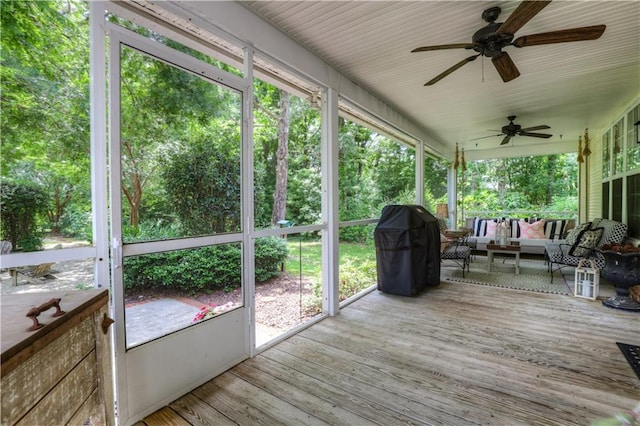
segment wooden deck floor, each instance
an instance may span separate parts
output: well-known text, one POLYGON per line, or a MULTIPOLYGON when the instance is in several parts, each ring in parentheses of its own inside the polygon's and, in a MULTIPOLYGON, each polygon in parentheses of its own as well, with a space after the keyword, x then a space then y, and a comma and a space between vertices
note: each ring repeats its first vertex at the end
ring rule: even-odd
POLYGON ((445 283, 414 298, 396 297, 374 292, 343 309, 338 316, 326 319, 253 358, 244 362, 146 418, 143 422, 149 425, 171 424, 314 425, 318 424, 363 425, 435 424, 458 425, 546 425, 591 424, 594 420, 632 409, 640 400, 640 383, 615 343, 640 344, 640 314, 609 309, 600 303, 571 297, 455 283, 445 283))

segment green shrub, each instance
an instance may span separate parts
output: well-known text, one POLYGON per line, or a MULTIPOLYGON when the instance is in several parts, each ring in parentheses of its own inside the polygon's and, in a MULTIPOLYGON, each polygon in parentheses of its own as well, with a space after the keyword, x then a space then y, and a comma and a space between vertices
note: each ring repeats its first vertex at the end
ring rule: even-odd
POLYGON ((227 244, 184 250, 180 250, 126 258, 124 266, 125 282, 125 288, 140 288, 167 289, 192 293, 203 291, 211 291, 217 288, 234 288, 239 286, 241 282, 241 252, 239 246, 227 244))
POLYGON ((155 240, 173 239, 182 237, 183 235, 178 224, 164 224, 161 220, 153 221, 141 221, 137 227, 126 225, 123 226, 123 239, 127 242, 137 242, 155 240))
POLYGON ((92 221, 91 212, 83 211, 73 208, 71 208, 61 216, 59 225, 61 230, 61 235, 65 237, 78 238, 91 242, 92 240, 92 221))
POLYGON ((344 300, 377 283, 377 276, 376 261, 360 259, 357 264, 349 261, 340 266, 339 275, 339 281, 340 301, 344 300))
POLYGON ((42 249, 43 234, 38 227, 38 216, 46 211, 47 203, 47 194, 42 187, 32 182, 22 181, 2 180, 0 187, 0 200, 1 234, 3 240, 8 240, 12 243, 14 250, 19 249, 26 252, 42 249))
POLYGON ((211 143, 203 143, 198 145, 187 147, 184 151, 172 154, 162 172, 165 192, 172 201, 171 207, 180 219, 182 226, 192 235, 228 232, 232 232, 240 229, 240 157, 212 149, 211 143))
POLYGON ((281 263, 285 260, 288 254, 286 240, 278 237, 257 238, 255 245, 255 268, 256 282, 263 282, 278 275, 281 263))
MULTIPOLYGON (((339 276, 339 300, 342 301, 377 283, 377 268, 375 260, 357 259, 355 261, 349 260, 340 265, 339 276)), ((313 295, 308 298, 305 302, 305 309, 311 309, 316 308, 316 310, 321 309, 322 303, 322 284, 319 279, 314 283, 313 290, 313 295)))
MULTIPOLYGON (((242 268, 241 250, 239 244, 221 244, 217 245, 185 250, 180 250, 126 258, 124 267, 125 281, 125 288, 142 288, 167 289, 192 293, 209 292, 219 288, 228 291, 241 286, 242 268)), ((283 239, 275 237, 257 239, 255 252, 256 276, 256 282, 264 281, 277 275, 281 264, 287 255, 286 245, 283 239)))

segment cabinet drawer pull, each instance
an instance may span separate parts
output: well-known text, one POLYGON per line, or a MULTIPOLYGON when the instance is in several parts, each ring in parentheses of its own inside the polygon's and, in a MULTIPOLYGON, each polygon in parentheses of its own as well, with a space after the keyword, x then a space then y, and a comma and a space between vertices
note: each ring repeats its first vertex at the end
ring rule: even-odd
POLYGON ((44 326, 44 325, 39 322, 37 317, 43 312, 51 308, 52 307, 56 307, 56 312, 51 317, 58 317, 65 314, 65 312, 61 310, 59 304, 61 300, 60 298, 54 298, 49 301, 41 305, 36 307, 32 307, 27 313, 26 317, 30 318, 33 322, 31 326, 26 331, 34 331, 44 326))
POLYGON ((103 316, 102 325, 101 323, 102 330, 104 334, 107 334, 109 326, 114 323, 114 320, 108 317, 106 313, 104 313, 103 316))

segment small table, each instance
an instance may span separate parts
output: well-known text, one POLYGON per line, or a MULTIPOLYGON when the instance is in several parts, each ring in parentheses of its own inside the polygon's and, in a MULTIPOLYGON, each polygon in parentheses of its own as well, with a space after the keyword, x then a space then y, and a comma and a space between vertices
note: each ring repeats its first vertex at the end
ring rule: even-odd
POLYGON ((520 254, 521 248, 519 244, 512 243, 509 245, 502 246, 498 244, 491 240, 486 246, 487 250, 488 264, 488 272, 491 272, 491 267, 493 263, 494 252, 495 253, 515 254, 515 274, 519 276, 519 268, 520 254))
POLYGON ((457 230, 451 229, 445 229, 444 234, 448 239, 453 240, 464 238, 471 234, 471 230, 469 229, 461 229, 457 230))

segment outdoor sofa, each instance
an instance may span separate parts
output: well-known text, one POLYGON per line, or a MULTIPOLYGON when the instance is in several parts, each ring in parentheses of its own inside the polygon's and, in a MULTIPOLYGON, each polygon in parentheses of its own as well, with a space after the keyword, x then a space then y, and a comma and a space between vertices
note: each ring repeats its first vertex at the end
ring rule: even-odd
POLYGON ((465 222, 465 227, 472 230, 472 233, 467 240, 471 247, 479 251, 486 251, 486 247, 489 242, 497 239, 495 232, 496 227, 499 221, 506 220, 509 225, 509 240, 519 242, 521 249, 521 253, 534 254, 544 254, 546 244, 551 242, 563 240, 568 232, 575 226, 575 220, 571 219, 536 219, 526 218, 522 219, 514 218, 483 218, 476 217, 472 218, 467 218, 465 222))

